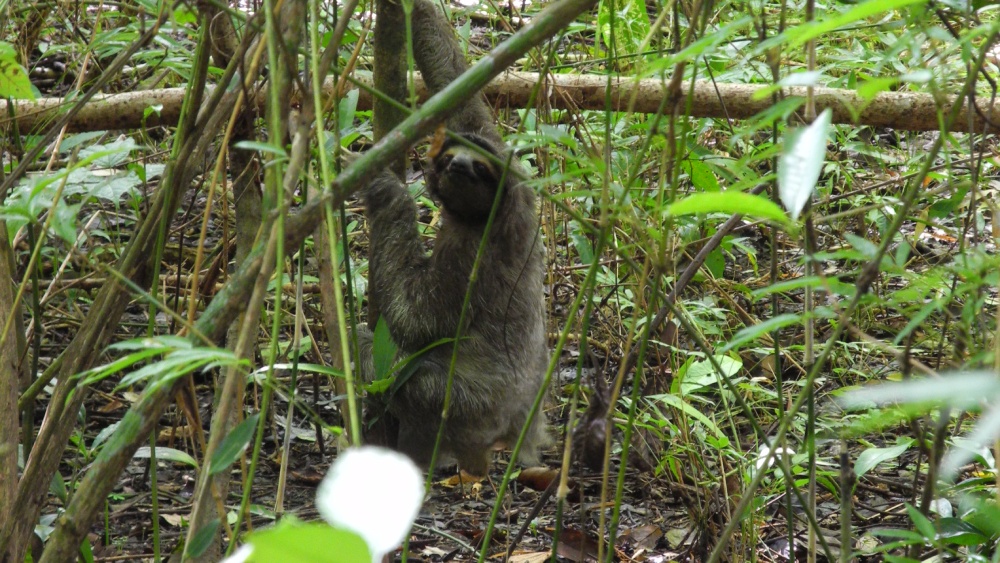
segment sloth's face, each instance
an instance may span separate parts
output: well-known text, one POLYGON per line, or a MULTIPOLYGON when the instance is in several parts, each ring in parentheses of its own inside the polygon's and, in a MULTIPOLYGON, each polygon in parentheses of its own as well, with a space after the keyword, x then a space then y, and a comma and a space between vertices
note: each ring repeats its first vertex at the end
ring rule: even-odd
POLYGON ((434 159, 432 169, 428 177, 428 186, 433 196, 438 199, 450 216, 467 223, 477 224, 486 222, 493 205, 500 179, 500 172, 491 160, 473 149, 456 143, 445 146, 434 159))

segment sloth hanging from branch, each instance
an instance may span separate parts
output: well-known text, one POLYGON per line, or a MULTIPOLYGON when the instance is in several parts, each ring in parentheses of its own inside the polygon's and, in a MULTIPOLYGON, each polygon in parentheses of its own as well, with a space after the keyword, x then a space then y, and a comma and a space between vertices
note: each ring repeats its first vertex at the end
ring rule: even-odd
MULTIPOLYGON (((442 419, 447 384, 457 341, 450 401, 436 465, 458 464, 464 471, 485 476, 495 447, 514 446, 543 382, 548 363, 543 296, 544 261, 534 194, 523 182, 525 175, 496 130, 491 111, 480 94, 475 96, 448 119, 448 129, 457 136, 435 141, 425 179, 429 192, 441 206, 442 222, 429 257, 418 235, 416 205, 403 182, 387 169, 361 191, 370 227, 369 295, 398 350, 396 359, 419 356, 389 393, 369 402, 398 420, 398 434, 388 443, 428 469, 442 419), (486 237, 474 283, 469 287, 479 247, 486 237)), ((431 93, 437 93, 468 68, 450 23, 428 0, 413 0, 412 29, 414 59, 431 93)), ((528 431, 519 459, 528 464, 539 462, 539 449, 549 444, 543 415, 539 412, 528 431)), ((374 338, 370 328, 361 325, 357 333, 361 378, 367 383, 375 379, 374 338)))

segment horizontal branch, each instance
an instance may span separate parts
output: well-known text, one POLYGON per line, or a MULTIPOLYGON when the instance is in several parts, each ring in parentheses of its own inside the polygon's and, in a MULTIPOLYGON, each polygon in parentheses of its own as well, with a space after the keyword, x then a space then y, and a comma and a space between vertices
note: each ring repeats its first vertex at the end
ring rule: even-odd
MULTIPOLYGON (((930 131, 939 129, 937 104, 933 95, 908 92, 883 92, 867 102, 853 90, 829 88, 814 88, 818 112, 830 107, 835 123, 890 127, 901 130, 930 131)), ((656 113, 666 92, 666 82, 656 79, 611 78, 611 108, 606 108, 605 97, 609 77, 600 75, 551 74, 541 102, 554 109, 572 109, 596 111, 629 111, 640 113, 656 113)), ((175 125, 179 114, 184 88, 171 88, 94 97, 69 123, 70 131, 123 130, 146 126, 175 125), (160 113, 143 116, 148 107, 160 106, 160 113)), ((763 85, 727 84, 696 80, 692 93, 691 116, 696 117, 747 119, 771 107, 770 95, 755 100, 754 95, 770 86, 763 85)), ((483 89, 492 105, 523 108, 528 102, 533 86, 541 79, 538 73, 506 72, 497 77, 483 89)), ((45 98, 34 101, 14 101, 14 110, 21 133, 32 131, 51 121, 66 103, 62 98, 45 98)), ((995 123, 1000 121, 1000 112, 978 100, 979 110, 971 117, 973 131, 982 132, 987 124, 986 115, 995 123)), ((965 107, 954 123, 955 132, 968 131, 970 120, 965 107)), ((368 90, 361 89, 358 108, 364 110, 371 109, 372 99, 368 90)), ((0 99, 0 126, 9 124, 7 102, 0 99)), ((804 96, 806 88, 796 87, 783 89, 786 96, 804 96)), ((417 87, 421 101, 426 100, 426 90, 418 74, 417 87)), ((955 100, 948 98, 942 100, 942 114, 947 114, 955 100)), ((267 94, 261 91, 255 100, 262 108, 267 94)), ((324 88, 327 97, 333 93, 333 82, 329 81, 324 88)), ((370 77, 361 77, 359 81, 370 87, 370 77)), ((690 84, 685 82, 680 91, 689 92, 690 84)))

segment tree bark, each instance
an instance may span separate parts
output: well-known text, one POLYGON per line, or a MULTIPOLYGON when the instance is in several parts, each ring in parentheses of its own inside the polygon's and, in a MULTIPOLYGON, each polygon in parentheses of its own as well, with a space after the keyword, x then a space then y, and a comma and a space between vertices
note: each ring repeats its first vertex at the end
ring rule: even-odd
MULTIPOLYGON (((12 524, 15 515, 18 474, 17 458, 19 434, 19 411, 17 407, 17 394, 12 392, 0 393, 0 530, 5 529, 12 524)), ((11 280, 17 279, 13 265, 12 252, 7 232, 6 222, 0 221, 0 324, 6 324, 8 318, 13 315, 20 316, 20 307, 14 308, 15 286, 11 280)), ((25 387, 22 376, 23 370, 19 369, 20 357, 16 335, 10 333, 0 351, 0 389, 17 390, 23 391, 25 387)), ((18 330, 17 326, 12 328, 11 333, 18 330)), ((23 343, 23 332, 20 339, 23 343)))

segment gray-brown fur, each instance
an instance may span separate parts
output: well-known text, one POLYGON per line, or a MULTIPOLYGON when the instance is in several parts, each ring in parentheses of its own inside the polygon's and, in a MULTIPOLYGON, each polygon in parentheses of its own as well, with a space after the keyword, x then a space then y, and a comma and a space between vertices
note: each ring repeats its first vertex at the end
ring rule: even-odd
MULTIPOLYGON (((514 445, 541 384, 548 363, 542 289, 544 266, 533 192, 523 184, 519 171, 506 173, 502 195, 487 242, 459 341, 450 409, 439 457, 440 465, 456 462, 464 469, 483 475, 488 468, 491 450, 498 444, 514 445)), ((429 257, 417 232, 415 202, 399 179, 390 172, 381 173, 363 193, 370 228, 369 296, 376 299, 401 357, 407 357, 440 340, 456 337, 469 278, 487 219, 480 211, 491 207, 503 167, 468 149, 448 142, 438 153, 427 176, 429 190, 441 203, 444 218, 429 257)), ((438 430, 454 342, 431 349, 414 373, 388 400, 388 411, 400 420, 397 448, 427 468, 438 430)), ((467 67, 450 26, 428 0, 416 0, 413 15, 414 52, 419 67, 433 92, 446 85, 467 67)), ((490 111, 480 97, 453 116, 449 124, 504 161, 506 149, 494 127, 490 111)), ((541 413, 536 419, 520 456, 525 463, 537 463, 538 449, 548 442, 541 413)), ((358 333, 362 378, 373 379, 372 332, 363 327, 358 333)))

